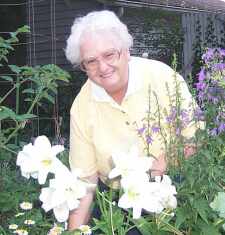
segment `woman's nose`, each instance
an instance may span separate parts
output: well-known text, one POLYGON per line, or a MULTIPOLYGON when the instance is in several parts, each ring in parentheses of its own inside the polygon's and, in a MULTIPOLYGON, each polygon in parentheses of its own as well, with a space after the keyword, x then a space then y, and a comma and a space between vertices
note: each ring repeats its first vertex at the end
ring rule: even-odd
POLYGON ((98 67, 100 72, 104 72, 108 69, 109 65, 103 60, 99 60, 98 63, 98 67))

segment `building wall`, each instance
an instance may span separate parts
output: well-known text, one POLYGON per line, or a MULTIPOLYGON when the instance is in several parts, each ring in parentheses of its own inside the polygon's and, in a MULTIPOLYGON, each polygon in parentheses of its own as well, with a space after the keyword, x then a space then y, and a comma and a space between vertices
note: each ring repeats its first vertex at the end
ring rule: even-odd
MULTIPOLYGON (((62 85, 58 90, 58 95, 55 107, 53 111, 47 108, 44 110, 39 109, 38 114, 42 117, 36 125, 43 132, 53 128, 55 120, 47 117, 59 117, 63 120, 61 128, 62 134, 68 137, 69 133, 69 112, 72 102, 79 91, 86 78, 84 74, 78 70, 74 70, 65 57, 64 50, 68 36, 70 33, 70 29, 75 17, 81 16, 91 11, 103 9, 105 7, 96 1, 82 0, 51 0, 47 1, 31 0, 27 6, 27 22, 31 29, 31 33, 28 39, 30 43, 27 49, 27 63, 32 66, 53 63, 68 71, 70 71, 73 77, 69 85, 62 85)), ((169 64, 174 50, 174 40, 170 38, 176 36, 174 32, 174 24, 181 24, 181 15, 168 14, 161 12, 159 15, 159 10, 143 9, 137 9, 128 7, 124 8, 120 8, 110 7, 109 9, 114 10, 128 26, 131 33, 134 37, 134 47, 131 51, 132 55, 142 56, 144 52, 148 52, 148 57, 152 59, 159 59, 169 64)))
MULTIPOLYGON (((28 50, 28 61, 32 64, 40 64, 55 63, 67 70, 71 72, 72 68, 67 62, 64 53, 63 48, 65 48, 66 40, 70 32, 70 28, 75 17, 81 16, 91 11, 103 9, 105 7, 96 1, 78 0, 52 0, 48 1, 37 1, 28 6, 28 23, 31 27, 33 36, 30 37, 30 47, 28 50)), ((161 10, 143 9, 138 9, 126 7, 121 15, 121 19, 127 24, 130 31, 134 38, 134 47, 131 52, 134 55, 142 55, 143 52, 147 52, 150 58, 153 58, 161 60, 167 63, 170 63, 169 58, 174 51, 170 51, 174 45, 165 39, 173 34, 174 24, 181 24, 181 15, 173 13, 162 13, 158 14, 161 10)), ((119 8, 110 8, 119 14, 121 9, 119 8)))
MULTIPOLYGON (((59 67, 68 71, 73 71, 72 67, 66 59, 64 52, 66 41, 70 33, 70 28, 76 16, 80 16, 86 13, 92 9, 101 9, 101 4, 94 1, 84 0, 46 0, 42 1, 38 0, 29 0, 26 8, 27 16, 27 24, 31 27, 31 32, 27 39, 29 43, 27 49, 27 64, 31 66, 50 64, 57 64, 59 67)), ((69 113, 70 107, 75 97, 84 81, 84 75, 77 71, 71 73, 73 78, 69 84, 60 84, 58 91, 58 95, 56 98, 56 103, 53 109, 46 103, 43 107, 36 110, 36 114, 39 116, 39 120, 33 121, 33 136, 41 134, 52 135, 56 126, 59 125, 59 122, 64 123, 60 127, 62 134, 68 141, 69 129, 69 113)), ((57 135, 56 131, 53 135, 57 135)))
POLYGON ((55 63, 60 66, 67 70, 71 70, 72 68, 67 62, 64 54, 64 50, 67 38, 70 32, 70 28, 76 16, 77 17, 83 15, 91 10, 101 9, 101 4, 94 1, 80 0, 73 0, 69 1, 63 0, 58 0, 40 1, 36 0, 32 5, 32 1, 28 6, 27 13, 27 19, 28 23, 31 27, 32 34, 29 39, 31 43, 28 49, 28 62, 33 65, 38 64, 42 64, 55 63))
POLYGON ((183 13, 182 16, 182 27, 184 32, 183 57, 184 58, 183 63, 183 74, 186 78, 192 71, 192 65, 194 61, 194 48, 198 43, 202 48, 203 51, 206 47, 210 48, 217 47, 225 47, 225 30, 224 32, 225 26, 225 17, 223 14, 195 13, 183 13))

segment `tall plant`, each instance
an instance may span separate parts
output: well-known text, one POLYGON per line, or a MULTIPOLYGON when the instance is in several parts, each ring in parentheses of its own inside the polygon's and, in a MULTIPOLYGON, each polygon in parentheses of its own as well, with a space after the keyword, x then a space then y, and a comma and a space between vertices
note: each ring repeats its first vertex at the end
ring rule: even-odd
POLYGON ((20 130, 24 129, 29 120, 37 117, 33 113, 35 106, 42 106, 43 102, 54 104, 57 93, 58 82, 68 82, 69 74, 61 69, 57 66, 52 64, 32 67, 27 66, 7 65, 8 60, 7 57, 13 49, 13 43, 18 42, 18 34, 29 32, 29 28, 25 26, 20 28, 14 33, 11 34, 9 39, 0 38, 1 45, 0 56, 1 67, 6 67, 14 76, 1 75, 1 79, 7 81, 12 84, 12 87, 0 97, 0 120, 2 124, 0 139, 0 148, 10 152, 13 152, 12 140, 18 136, 20 130), (16 106, 15 108, 5 105, 5 101, 10 95, 14 95, 16 106), (20 105, 25 103, 26 103, 24 110, 21 110, 20 105), (8 125, 6 123, 10 124, 8 128, 3 127, 8 125))
POLYGON ((209 15, 206 20, 206 30, 204 35, 203 33, 203 29, 201 25, 200 20, 197 20, 195 28, 196 35, 195 38, 195 42, 193 45, 193 53, 192 72, 193 83, 192 85, 194 86, 198 79, 197 75, 200 71, 201 70, 201 66, 203 66, 202 56, 205 52, 207 48, 215 48, 219 47, 219 45, 223 43, 223 37, 221 37, 221 43, 219 43, 218 38, 215 31, 215 26, 213 22, 213 18, 209 15))
MULTIPOLYGON (((0 37, 0 66, 3 71, 10 71, 6 74, 2 74, 0 77, 1 82, 9 83, 8 90, 5 91, 1 90, 0 103, 0 209, 0 233, 5 234, 4 231, 11 218, 19 211, 18 203, 27 198, 31 200, 36 200, 38 196, 38 190, 33 182, 25 183, 18 174, 16 167, 16 154, 23 144, 24 145, 23 139, 21 134, 28 124, 38 117, 34 114, 34 108, 42 105, 47 102, 47 103, 54 104, 56 94, 57 96, 58 83, 68 82, 70 77, 68 73, 64 71, 57 66, 53 64, 32 67, 28 66, 20 66, 9 64, 8 58, 13 51, 14 53, 14 44, 19 42, 19 35, 26 33, 29 33, 29 28, 26 26, 20 28, 15 32, 10 33, 8 38, 0 37), (9 99, 12 99, 15 106, 9 104, 9 99)), ((39 210, 35 209, 31 214, 39 221, 43 218, 39 210)), ((39 227, 34 234, 41 234, 43 229, 44 228, 39 227)), ((31 137, 26 135, 24 140, 31 137)), ((45 224, 48 224, 46 220, 45 224)))
MULTIPOLYGON (((119 195, 118 207, 111 201, 116 199, 110 196, 111 192, 105 192, 98 197, 98 202, 102 211, 102 216, 100 220, 93 220, 96 224, 97 234, 125 234, 125 232, 135 226, 142 234, 167 235, 171 234, 188 235, 216 235, 223 234, 223 225, 225 221, 224 211, 225 195, 217 192, 224 192, 224 172, 225 152, 224 143, 225 139, 224 100, 225 89, 224 84, 224 73, 225 67, 224 63, 225 53, 223 49, 210 49, 203 56, 204 65, 202 68, 198 78, 197 91, 200 106, 195 105, 186 110, 182 109, 182 104, 185 100, 180 95, 180 84, 174 75, 174 82, 175 90, 171 90, 167 88, 170 99, 169 110, 166 111, 159 106, 157 112, 153 113, 150 109, 147 116, 143 121, 143 126, 137 130, 139 134, 146 143, 146 152, 154 139, 156 133, 161 135, 166 150, 167 160, 169 164, 167 173, 176 187, 176 192, 170 182, 164 175, 161 182, 168 189, 164 191, 159 187, 157 192, 161 192, 158 197, 163 203, 163 197, 167 197, 167 207, 161 211, 153 210, 159 206, 156 200, 150 194, 145 201, 145 195, 148 194, 148 180, 135 173, 135 177, 128 180, 123 180, 129 170, 134 172, 138 171, 138 165, 135 161, 130 159, 136 154, 130 153, 129 157, 123 156, 123 161, 113 156, 117 171, 120 169, 122 190, 123 196, 119 195), (200 128, 196 133, 193 139, 187 140, 182 135, 182 129, 188 125, 192 121, 198 123, 204 121, 206 128, 200 128), (196 150, 193 156, 185 160, 185 144, 193 144, 196 150), (129 208, 133 208, 133 216, 138 209, 143 208, 142 218, 132 218, 132 212, 129 208), (167 124, 163 126, 161 121, 167 119, 167 124), (177 199, 177 207, 174 201, 174 193, 177 199), (125 211, 117 208, 119 207, 125 208, 125 211), (133 170, 132 163, 136 165, 133 170)), ((149 92, 150 102, 155 98, 157 101, 157 94, 149 92)), ((145 164, 141 168, 143 173, 150 164, 145 164)), ((150 177, 150 184, 155 182, 150 177)), ((153 192, 155 187, 151 186, 153 192)), ((155 191, 153 195, 157 195, 155 191)))

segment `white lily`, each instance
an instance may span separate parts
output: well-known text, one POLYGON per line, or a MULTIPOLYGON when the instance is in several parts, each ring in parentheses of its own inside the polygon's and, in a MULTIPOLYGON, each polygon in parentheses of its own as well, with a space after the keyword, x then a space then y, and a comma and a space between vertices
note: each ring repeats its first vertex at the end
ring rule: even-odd
POLYGON ((142 210, 145 206, 146 203, 148 203, 148 199, 146 196, 146 188, 149 183, 149 178, 147 174, 143 173, 139 174, 132 174, 122 178, 121 181, 121 185, 124 190, 124 193, 118 202, 118 206, 125 209, 132 208, 133 208, 133 218, 136 219, 140 218, 142 210))
POLYGON ((39 199, 43 202, 42 207, 46 212, 52 209, 55 215, 56 219, 60 222, 65 222, 68 218, 70 210, 76 209, 79 205, 80 199, 86 195, 87 189, 88 184, 78 179, 76 175, 72 173, 68 170, 67 172, 63 171, 61 175, 59 171, 56 175, 55 174, 56 178, 50 180, 49 187, 43 188, 40 195, 39 199))
POLYGON ((166 208, 174 209, 177 205, 177 201, 175 196, 176 192, 175 186, 173 186, 169 176, 166 175, 165 174, 161 180, 161 177, 156 177, 156 182, 150 182, 147 174, 138 174, 130 175, 121 179, 121 185, 125 192, 119 200, 118 206, 125 209, 133 208, 133 218, 138 219, 141 215, 142 209, 152 213, 160 213, 166 208))
POLYGON ((120 152, 112 154, 112 158, 115 165, 115 168, 112 169, 108 176, 111 179, 121 175, 122 177, 128 175, 132 172, 145 172, 149 170, 152 166, 152 162, 154 161, 154 158, 150 157, 141 157, 139 156, 138 147, 135 145, 130 148, 130 149, 128 153, 120 152))
POLYGON ((144 209, 150 212, 157 213, 161 213, 164 208, 168 208, 172 209, 176 208, 177 204, 177 201, 175 196, 174 196, 177 192, 175 186, 172 185, 172 182, 168 175, 163 175, 162 180, 160 176, 155 177, 155 182, 149 182, 148 188, 147 186, 146 189, 146 195, 147 193, 149 199, 147 204, 145 204, 144 209))
POLYGON ((53 146, 52 147, 50 142, 46 136, 41 136, 37 137, 33 146, 31 143, 24 146, 22 151, 19 152, 17 158, 17 165, 20 166, 21 170, 23 176, 27 178, 33 177, 38 179, 39 184, 44 184, 46 180, 47 176, 49 172, 54 173, 61 168, 63 164, 62 165, 61 161, 56 158, 56 155, 64 150, 64 147, 61 145, 57 145, 53 146))
POLYGON ((177 194, 175 186, 172 185, 172 182, 169 176, 164 174, 160 180, 160 177, 156 177, 155 180, 156 182, 160 183, 161 194, 161 198, 162 204, 165 208, 169 208, 172 209, 176 208, 177 205, 177 201, 175 195, 177 194))

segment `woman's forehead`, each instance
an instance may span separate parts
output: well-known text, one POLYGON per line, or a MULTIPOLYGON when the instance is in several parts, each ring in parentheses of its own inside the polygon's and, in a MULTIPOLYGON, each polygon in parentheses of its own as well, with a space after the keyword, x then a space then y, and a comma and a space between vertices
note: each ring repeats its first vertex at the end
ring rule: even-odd
POLYGON ((109 35, 92 34, 90 34, 86 33, 88 34, 83 35, 80 46, 80 49, 81 57, 85 58, 94 56, 98 56, 98 54, 100 54, 112 49, 121 49, 121 46, 118 39, 114 36, 109 34, 109 35))
POLYGON ((97 41, 110 43, 114 44, 118 44, 121 40, 120 40, 119 36, 114 33, 110 31, 104 30, 101 30, 97 31, 93 31, 95 32, 90 31, 90 32, 88 31, 82 34, 81 37, 81 44, 84 43, 86 43, 88 41, 93 41, 95 43, 97 41))

